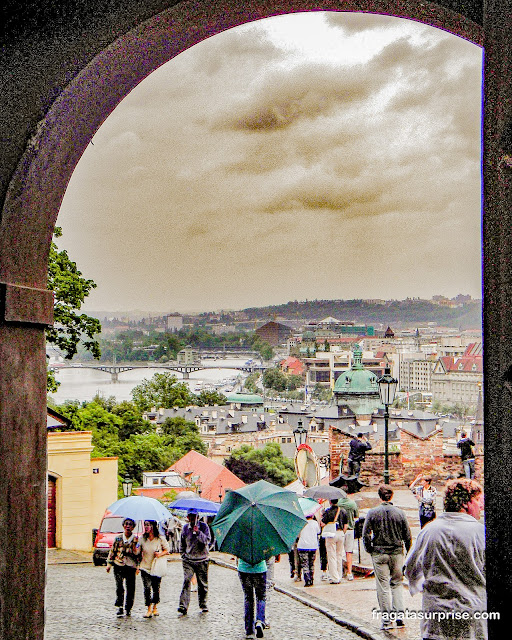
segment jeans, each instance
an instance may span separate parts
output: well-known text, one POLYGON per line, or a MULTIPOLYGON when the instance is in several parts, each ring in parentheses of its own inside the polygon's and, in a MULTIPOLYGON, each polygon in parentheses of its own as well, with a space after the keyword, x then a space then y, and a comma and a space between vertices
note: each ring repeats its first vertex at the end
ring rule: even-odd
POLYGON ((372 553, 372 559, 376 581, 377 598, 382 617, 383 622, 389 622, 389 613, 394 612, 404 612, 403 585, 403 570, 404 557, 402 553, 394 554, 372 553))
POLYGON ((144 590, 144 594, 145 606, 148 607, 152 604, 158 604, 160 601, 160 591, 161 577, 151 575, 151 574, 146 571, 141 569, 141 576, 144 590))
POLYGON ((475 473, 475 460, 473 459, 463 460, 463 467, 466 479, 467 478, 474 479, 475 473))
POLYGON ((330 581, 337 583, 341 580, 343 573, 343 558, 344 536, 344 532, 340 530, 337 530, 334 537, 328 538, 325 539, 327 553, 329 577, 330 581))
POLYGON ((119 608, 124 608, 126 612, 130 612, 133 606, 135 593, 135 588, 136 568, 134 567, 124 565, 120 566, 114 564, 113 567, 116 586, 116 597, 115 606, 119 608))
POLYGON ((348 475, 351 476, 359 476, 361 466, 361 462, 349 459, 348 462, 348 475))
POLYGON ((246 636, 254 633, 255 629, 254 606, 256 600, 256 620, 265 624, 266 590, 266 572, 260 573, 252 573, 238 572, 244 595, 244 619, 246 636))
POLYGON ((198 596, 199 606, 201 609, 206 607, 207 594, 208 588, 208 572, 209 560, 194 562, 184 559, 182 560, 184 576, 184 580, 179 602, 179 608, 187 611, 190 603, 190 590, 192 577, 195 574, 197 578, 198 588, 198 596))
POLYGON ((316 550, 302 549, 298 550, 303 576, 306 585, 313 584, 314 576, 314 564, 316 556, 316 550))

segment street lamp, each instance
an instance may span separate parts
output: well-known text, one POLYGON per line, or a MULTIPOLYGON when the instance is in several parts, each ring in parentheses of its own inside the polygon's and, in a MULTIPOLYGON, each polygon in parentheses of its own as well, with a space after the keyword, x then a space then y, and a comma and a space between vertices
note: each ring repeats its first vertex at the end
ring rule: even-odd
POLYGON ((398 383, 398 381, 391 376, 389 367, 386 367, 384 375, 380 378, 378 380, 380 399, 385 408, 384 418, 385 424, 385 434, 384 451, 385 455, 384 464, 384 483, 388 485, 390 476, 389 471, 389 464, 388 447, 389 449, 388 434, 389 406, 393 403, 398 383))
POLYGON ((298 449, 300 445, 306 444, 308 432, 303 426, 302 420, 299 418, 297 428, 293 431, 296 447, 298 449))
POLYGON ((122 485, 123 493, 124 497, 128 497, 131 496, 132 490, 133 482, 126 473, 124 480, 123 478, 122 485))

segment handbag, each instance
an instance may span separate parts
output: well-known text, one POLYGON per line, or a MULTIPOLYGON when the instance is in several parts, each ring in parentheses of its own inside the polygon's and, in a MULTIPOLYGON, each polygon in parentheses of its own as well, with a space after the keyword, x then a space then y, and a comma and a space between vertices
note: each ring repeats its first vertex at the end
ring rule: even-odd
POLYGON ((335 537, 336 531, 336 523, 338 519, 340 508, 338 507, 334 521, 325 524, 322 530, 321 537, 324 538, 330 538, 335 537))
MULTIPOLYGON (((150 571, 150 575, 161 578, 167 575, 167 555, 164 556, 154 557, 151 566, 150 571)), ((161 547, 157 550, 161 552, 161 547)))

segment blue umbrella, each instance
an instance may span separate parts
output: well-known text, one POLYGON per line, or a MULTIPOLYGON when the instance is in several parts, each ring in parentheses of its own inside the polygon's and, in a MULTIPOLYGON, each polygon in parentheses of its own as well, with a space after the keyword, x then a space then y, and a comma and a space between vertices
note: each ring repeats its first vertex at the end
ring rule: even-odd
POLYGON ((116 501, 107 508, 109 515, 114 515, 131 518, 136 521, 149 520, 154 520, 158 522, 168 520, 170 516, 169 510, 161 503, 157 499, 140 496, 130 496, 116 501))
POLYGON ((167 505, 169 509, 198 513, 205 513, 215 515, 219 510, 221 506, 220 503, 216 503, 212 501, 197 497, 198 498, 179 498, 167 505))

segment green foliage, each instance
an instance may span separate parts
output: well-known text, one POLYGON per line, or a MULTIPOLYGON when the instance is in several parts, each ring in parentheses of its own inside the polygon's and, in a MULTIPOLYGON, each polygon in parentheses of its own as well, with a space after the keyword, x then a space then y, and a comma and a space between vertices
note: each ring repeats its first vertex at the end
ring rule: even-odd
POLYGON ((246 478, 251 478, 248 482, 253 482, 260 479, 264 479, 279 486, 285 486, 296 479, 293 461, 283 456, 280 446, 276 443, 268 443, 261 449, 255 449, 248 445, 243 445, 232 452, 230 457, 224 462, 225 466, 242 479, 244 479, 239 473, 246 474, 246 478), (238 469, 238 473, 233 469, 238 469))
POLYGON ((259 390, 257 384, 256 384, 259 379, 261 374, 256 372, 249 374, 244 382, 244 388, 248 391, 252 393, 258 393, 259 390))
POLYGON ((155 430, 155 426, 148 421, 143 420, 141 412, 135 404, 126 401, 110 406, 111 399, 96 398, 96 401, 80 405, 76 402, 60 405, 57 410, 72 421, 72 430, 92 430, 93 458, 118 456, 118 470, 120 479, 127 473, 136 483, 141 483, 143 471, 163 471, 192 449, 204 454, 207 452, 207 447, 200 437, 199 430, 195 423, 180 417, 166 420, 159 430, 155 430))
POLYGON ((203 390, 197 395, 196 404, 199 406, 206 406, 223 405, 227 403, 227 399, 226 396, 216 391, 203 390))
POLYGON ((312 398, 316 399, 320 401, 329 401, 332 397, 332 389, 329 387, 325 387, 317 383, 316 383, 313 389, 312 394, 312 398))
POLYGON ((179 382, 176 376, 168 372, 163 373, 156 373, 150 380, 146 379, 132 390, 132 396, 134 404, 142 411, 146 411, 153 407, 158 408, 184 407, 196 404, 197 400, 196 396, 190 392, 189 388, 184 382, 179 382))
POLYGON ((263 375, 263 384, 265 388, 269 388, 282 393, 284 390, 293 391, 303 386, 304 383, 302 377, 294 374, 287 374, 281 371, 280 367, 275 367, 266 370, 263 375))
MULTIPOLYGON (((55 326, 48 328, 46 334, 48 342, 55 345, 64 352, 66 358, 71 359, 77 352, 77 345, 82 341, 84 347, 96 357, 100 356, 99 342, 94 337, 102 330, 99 320, 77 312, 81 307, 85 299, 96 285, 93 280, 85 279, 75 263, 69 257, 65 250, 59 250, 56 244, 52 241, 50 249, 47 288, 55 293, 54 310, 54 316, 55 326)), ((62 235, 62 229, 56 226, 53 237, 57 238, 62 235)))

